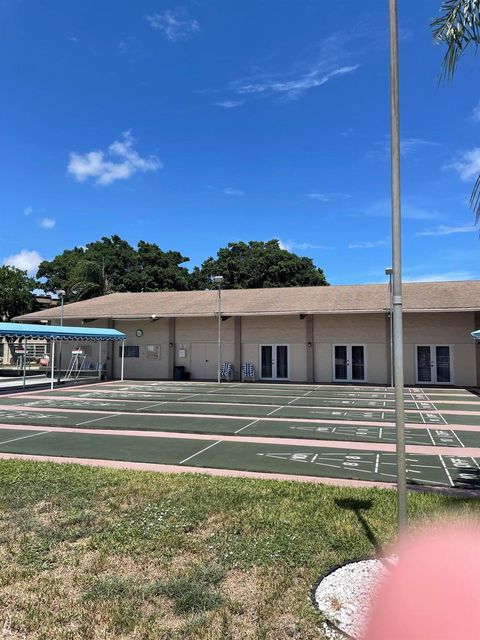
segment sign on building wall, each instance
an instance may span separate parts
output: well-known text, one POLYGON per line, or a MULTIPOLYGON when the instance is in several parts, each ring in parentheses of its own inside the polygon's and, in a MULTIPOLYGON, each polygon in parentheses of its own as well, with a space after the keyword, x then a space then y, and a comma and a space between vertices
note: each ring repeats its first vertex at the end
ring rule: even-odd
POLYGON ((147 360, 160 360, 161 358, 161 345, 157 344, 153 345, 147 345, 146 350, 147 360))

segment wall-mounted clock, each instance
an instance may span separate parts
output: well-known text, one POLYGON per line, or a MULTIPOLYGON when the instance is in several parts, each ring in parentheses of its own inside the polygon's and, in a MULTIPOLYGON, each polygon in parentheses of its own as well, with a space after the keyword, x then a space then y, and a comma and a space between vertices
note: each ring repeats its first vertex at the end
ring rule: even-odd
POLYGON ((139 329, 137 329, 136 332, 136 336, 140 338, 140 336, 141 338, 144 334, 143 330, 139 329))

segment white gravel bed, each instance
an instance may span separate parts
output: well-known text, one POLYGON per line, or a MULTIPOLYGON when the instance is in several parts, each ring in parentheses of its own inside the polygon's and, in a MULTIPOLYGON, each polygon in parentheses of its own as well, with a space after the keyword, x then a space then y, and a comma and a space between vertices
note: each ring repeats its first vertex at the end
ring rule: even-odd
MULTIPOLYGON (((369 611, 379 584, 398 560, 394 555, 380 559, 371 559, 350 563, 337 569, 325 577, 318 586, 315 592, 315 598, 318 608, 325 617, 343 632, 356 639, 360 638, 368 617, 369 611)), ((334 640, 342 637, 336 632, 325 628, 326 636, 334 640)))

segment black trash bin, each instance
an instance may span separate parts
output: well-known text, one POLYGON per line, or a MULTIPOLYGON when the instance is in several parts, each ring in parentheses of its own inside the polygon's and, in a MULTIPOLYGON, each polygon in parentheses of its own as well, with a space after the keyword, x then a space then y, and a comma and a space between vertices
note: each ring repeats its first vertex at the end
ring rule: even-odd
POLYGON ((174 380, 176 381, 180 381, 184 379, 185 371, 185 366, 175 366, 174 369, 174 380))

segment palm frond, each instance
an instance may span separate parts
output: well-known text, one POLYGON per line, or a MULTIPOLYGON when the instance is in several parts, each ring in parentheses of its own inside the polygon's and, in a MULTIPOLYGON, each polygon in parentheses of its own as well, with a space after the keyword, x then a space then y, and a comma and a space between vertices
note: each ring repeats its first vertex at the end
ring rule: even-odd
POLYGON ((470 201, 470 207, 474 210, 476 219, 476 224, 480 223, 480 174, 476 180, 471 196, 470 201))
POLYGON ((442 78, 451 79, 455 72, 459 60, 469 45, 477 47, 480 43, 480 0, 444 0, 440 9, 441 15, 432 22, 433 35, 436 42, 448 45, 442 65, 442 78))

